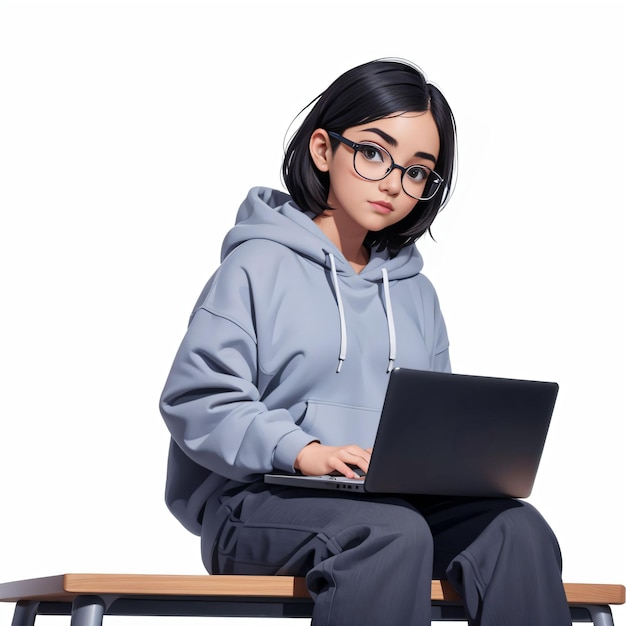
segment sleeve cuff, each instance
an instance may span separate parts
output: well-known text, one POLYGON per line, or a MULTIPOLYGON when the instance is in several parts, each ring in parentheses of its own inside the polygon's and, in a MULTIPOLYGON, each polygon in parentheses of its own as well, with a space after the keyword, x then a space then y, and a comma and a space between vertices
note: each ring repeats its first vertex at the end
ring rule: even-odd
POLYGON ((273 461, 274 468, 280 471, 295 472, 294 464, 297 456, 302 449, 310 443, 314 441, 320 441, 317 438, 299 429, 290 432, 280 439, 275 449, 273 461))

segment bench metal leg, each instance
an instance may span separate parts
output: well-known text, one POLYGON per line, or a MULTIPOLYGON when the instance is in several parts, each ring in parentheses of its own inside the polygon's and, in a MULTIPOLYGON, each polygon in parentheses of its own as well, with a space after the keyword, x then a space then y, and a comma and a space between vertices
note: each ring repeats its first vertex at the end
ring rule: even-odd
POLYGON ((590 614, 592 622, 595 626, 614 626, 614 623, 611 610, 609 606, 601 606, 594 605, 586 607, 590 614))
POLYGON ((105 603, 102 598, 95 596, 78 596, 72 604, 72 610, 70 626, 102 626, 102 622, 105 608, 105 603))
POLYGON ((39 605, 39 601, 20 601, 16 604, 12 621, 12 626, 34 626, 35 619, 37 614, 37 610, 39 605))
POLYGON ((583 622, 592 623, 596 626, 614 626, 613 618, 610 606, 606 605, 575 605, 570 608, 573 623, 583 622))

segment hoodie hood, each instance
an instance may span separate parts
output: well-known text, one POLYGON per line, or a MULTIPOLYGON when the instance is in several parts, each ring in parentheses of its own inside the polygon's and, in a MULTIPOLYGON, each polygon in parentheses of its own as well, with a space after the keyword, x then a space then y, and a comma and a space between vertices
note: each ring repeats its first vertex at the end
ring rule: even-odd
MULTIPOLYGON (((335 258, 336 271, 339 276, 354 276, 355 272, 341 252, 324 234, 312 220, 314 214, 300 210, 288 194, 268 188, 256 187, 251 189, 236 215, 236 224, 228 233, 222 246, 222 260, 241 243, 256 239, 269 240, 280 244, 330 270, 330 254, 335 258)), ((379 252, 371 251, 370 263, 357 275, 364 280, 378 283, 382 280, 382 266, 386 268, 390 280, 399 280, 417 275, 423 268, 423 259, 415 246, 409 246, 402 249, 396 257, 390 258, 387 251, 379 252)))

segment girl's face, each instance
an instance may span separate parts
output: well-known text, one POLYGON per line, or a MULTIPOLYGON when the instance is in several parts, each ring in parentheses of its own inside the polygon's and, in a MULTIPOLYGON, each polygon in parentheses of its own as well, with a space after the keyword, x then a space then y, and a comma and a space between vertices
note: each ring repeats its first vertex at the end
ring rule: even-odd
MULTIPOLYGON (((378 231, 401 220, 409 214, 418 201, 404 191, 401 183, 402 171, 396 167, 385 179, 375 181, 363 179, 354 169, 354 149, 341 142, 332 153, 328 132, 318 128, 311 136, 310 151, 316 165, 320 170, 329 172, 330 184, 327 204, 335 210, 327 213, 332 216, 338 229, 346 234, 365 237, 368 231, 378 231)), ((341 134, 348 140, 358 143, 376 144, 386 149, 399 166, 424 165, 434 170, 440 147, 439 133, 430 111, 398 114, 361 125, 348 128, 341 134)), ((367 155, 377 159, 375 149, 367 155)))

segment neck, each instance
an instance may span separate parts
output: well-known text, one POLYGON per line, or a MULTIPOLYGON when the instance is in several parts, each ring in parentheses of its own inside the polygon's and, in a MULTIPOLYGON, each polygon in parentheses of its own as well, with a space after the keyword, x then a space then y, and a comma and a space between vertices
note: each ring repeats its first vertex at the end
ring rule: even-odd
POLYGON ((364 245, 364 241, 367 231, 361 228, 352 230, 339 227, 334 212, 331 213, 327 212, 314 218, 314 221, 327 237, 341 252, 353 269, 358 273, 366 266, 369 259, 369 251, 364 245))

